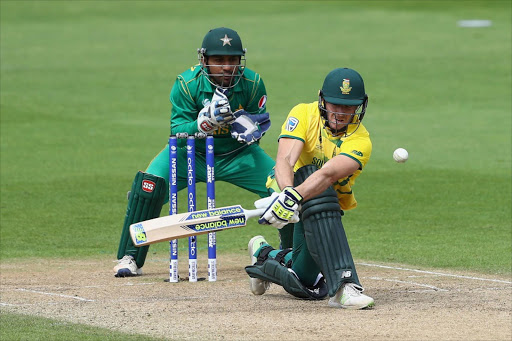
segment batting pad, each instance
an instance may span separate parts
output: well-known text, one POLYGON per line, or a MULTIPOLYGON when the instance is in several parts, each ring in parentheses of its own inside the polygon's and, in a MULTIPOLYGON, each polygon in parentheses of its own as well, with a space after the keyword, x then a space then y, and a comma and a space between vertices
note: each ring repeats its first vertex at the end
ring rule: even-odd
POLYGON ((127 255, 133 256, 138 267, 141 268, 144 264, 149 246, 135 247, 131 238, 129 228, 131 224, 150 219, 159 217, 165 200, 167 191, 165 178, 139 171, 134 179, 131 190, 118 251, 117 258, 120 259, 127 255))
MULTIPOLYGON (((333 297, 343 283, 350 282, 360 285, 351 253, 341 219, 342 213, 335 190, 331 186, 320 195, 307 201, 302 204, 301 219, 304 229, 307 245, 312 257, 318 265, 326 280, 329 291, 329 296, 333 297)), ((294 182, 294 186, 298 186, 318 168, 313 165, 309 165, 300 168, 295 174, 294 182)))
POLYGON ((327 286, 322 278, 315 287, 310 288, 303 285, 295 274, 290 269, 273 259, 269 258, 262 262, 258 262, 253 265, 244 268, 250 277, 257 278, 277 284, 281 286, 290 294, 298 298, 313 300, 321 300, 327 297, 327 286))

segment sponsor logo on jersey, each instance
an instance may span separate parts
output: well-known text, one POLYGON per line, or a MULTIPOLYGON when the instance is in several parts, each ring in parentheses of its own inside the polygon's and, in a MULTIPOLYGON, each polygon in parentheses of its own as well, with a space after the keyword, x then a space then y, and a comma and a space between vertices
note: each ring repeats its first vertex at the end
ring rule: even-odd
POLYGON ((352 88, 351 86, 350 88, 350 80, 348 79, 343 79, 342 86, 343 87, 340 87, 342 94, 349 94, 352 88))
POLYGON ((258 103, 258 107, 261 109, 262 108, 265 106, 267 100, 267 96, 265 95, 263 95, 260 99, 258 103))
POLYGON ((313 157, 312 164, 317 166, 319 168, 323 168, 321 167, 325 164, 326 160, 322 160, 316 157, 313 157))
POLYGON ((288 131, 292 132, 297 126, 299 122, 299 120, 297 118, 293 117, 289 117, 288 121, 287 121, 285 129, 288 131))
POLYGON ((348 271, 343 271, 341 277, 342 278, 350 278, 352 275, 350 270, 346 270, 348 271))
POLYGON ((149 193, 153 192, 154 189, 156 185, 153 181, 147 180, 143 180, 142 183, 142 190, 149 193))
POLYGON ((357 155, 361 157, 363 156, 363 153, 359 151, 355 150, 354 150, 350 153, 357 155))

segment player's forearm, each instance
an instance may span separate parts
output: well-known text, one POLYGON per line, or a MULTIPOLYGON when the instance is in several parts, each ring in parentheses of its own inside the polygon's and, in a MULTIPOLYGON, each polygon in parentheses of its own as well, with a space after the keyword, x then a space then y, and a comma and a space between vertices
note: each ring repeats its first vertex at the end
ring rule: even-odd
POLYGON ((295 188, 303 198, 303 200, 307 200, 316 196, 322 193, 340 179, 344 179, 351 175, 359 168, 359 163, 348 157, 343 155, 339 155, 328 161, 321 169, 320 169, 315 172, 300 185, 295 188))
POLYGON ((293 182, 294 176, 293 167, 289 165, 286 161, 281 161, 283 162, 276 162, 275 170, 275 174, 276 180, 280 189, 282 190, 284 188, 289 186, 293 186, 293 182))
POLYGON ((302 151, 303 146, 303 142, 297 139, 285 138, 280 138, 279 143, 278 151, 276 159, 275 174, 276 180, 281 190, 286 187, 293 186, 294 180, 294 167, 302 151))
POLYGON ((338 179, 334 178, 330 173, 319 170, 314 173, 310 176, 300 185, 294 188, 303 198, 303 202, 304 201, 308 200, 322 193, 329 187, 333 185, 338 179))

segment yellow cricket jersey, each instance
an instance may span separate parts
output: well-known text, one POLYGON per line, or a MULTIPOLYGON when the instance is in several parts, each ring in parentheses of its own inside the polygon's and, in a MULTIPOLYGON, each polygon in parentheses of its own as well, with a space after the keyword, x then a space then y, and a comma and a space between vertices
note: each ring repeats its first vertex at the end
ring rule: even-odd
MULTIPOLYGON (((360 167, 356 172, 346 178, 340 179, 333 185, 337 193, 340 205, 343 210, 354 209, 357 205, 352 188, 357 178, 366 164, 369 160, 372 150, 372 146, 369 134, 365 127, 361 124, 353 134, 347 137, 333 137, 328 130, 326 130, 318 108, 318 102, 314 102, 307 104, 299 104, 292 109, 289 114, 285 123, 283 124, 279 138, 289 138, 298 139, 304 142, 304 146, 301 154, 294 168, 294 171, 305 165, 314 164, 320 168, 329 160, 338 155, 344 155, 353 159, 359 163, 360 167)), ((348 134, 350 134, 356 127, 354 126, 349 127, 348 134)))

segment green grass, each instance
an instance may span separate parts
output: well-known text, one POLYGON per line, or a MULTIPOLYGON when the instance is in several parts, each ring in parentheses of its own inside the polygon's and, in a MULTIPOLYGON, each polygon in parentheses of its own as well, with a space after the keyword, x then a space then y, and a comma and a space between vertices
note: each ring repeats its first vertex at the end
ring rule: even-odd
POLYGON ((146 336, 115 332, 107 329, 94 327, 52 319, 25 315, 19 315, 1 312, 0 316, 2 327, 0 330, 0 339, 5 340, 12 340, 35 341, 41 340, 62 341, 80 340, 81 341, 157 341, 163 339, 146 336))
MULTIPOLYGON (((248 65, 262 74, 269 92, 268 107, 275 122, 261 145, 274 157, 280 125, 293 104, 313 101, 326 73, 337 66, 351 66, 363 73, 371 102, 364 122, 372 134, 374 149, 371 161, 355 188, 360 207, 346 215, 345 224, 356 257, 385 261, 391 259, 412 264, 462 268, 494 272, 510 272, 510 112, 511 69, 510 64, 510 5, 506 2, 407 2, 324 2, 283 2, 260 4, 244 1, 245 15, 230 15, 232 2, 218 2, 223 14, 213 21, 205 10, 190 16, 197 4, 208 7, 207 3, 139 2, 9 2, 1 2, 1 212, 2 259, 32 257, 80 257, 97 254, 114 254, 126 203, 125 195, 137 170, 143 169, 166 142, 169 110, 168 94, 175 75, 197 61, 195 51, 207 29, 227 24, 238 29, 248 49, 248 65), (480 29, 457 28, 456 20, 476 17, 492 19, 493 27, 480 29), (398 146, 407 148, 412 158, 404 165, 392 163, 391 152, 398 146), (463 250, 474 250, 474 257, 460 259, 463 250)), ((219 234, 219 248, 228 252, 244 248, 248 236, 265 228, 252 225, 247 229, 219 234)), ((221 182, 217 187, 218 205, 236 202, 249 206, 256 197, 221 182)), ((266 234, 275 235, 267 227, 266 234)))
MULTIPOLYGON (((205 33, 212 27, 227 26, 237 29, 248 49, 247 66, 261 73, 269 94, 268 107, 274 123, 260 145, 272 156, 276 156, 276 140, 283 120, 295 103, 315 101, 325 75, 335 67, 350 66, 363 74, 370 101, 364 123, 370 131, 374 147, 372 157, 354 189, 360 206, 345 215, 344 224, 355 259, 511 275, 512 270, 511 187, 511 6, 509 1, 330 1, 236 2, 50 1, 0 1, 0 95, 1 187, 0 256, 3 263, 13 259, 115 256, 126 204, 126 194, 137 170, 143 170, 166 142, 170 107, 168 95, 176 75, 196 62, 196 51, 205 33), (492 27, 476 29, 456 27, 458 19, 492 19, 492 27), (391 157, 394 148, 407 148, 411 159, 405 164, 395 164, 391 157)), ((219 253, 245 252, 247 240, 255 234, 263 233, 271 243, 278 244, 275 230, 252 223, 248 227, 217 234, 219 253)), ((217 205, 240 203, 249 208, 257 197, 224 183, 217 184, 217 205)), ((168 247, 165 242, 151 249, 165 258, 168 247)))

